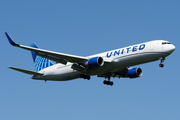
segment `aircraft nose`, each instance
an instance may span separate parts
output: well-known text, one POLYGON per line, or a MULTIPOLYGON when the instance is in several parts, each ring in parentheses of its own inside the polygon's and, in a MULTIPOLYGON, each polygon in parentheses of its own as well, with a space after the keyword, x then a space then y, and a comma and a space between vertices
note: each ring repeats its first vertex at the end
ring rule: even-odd
POLYGON ((172 49, 175 50, 175 46, 173 45, 172 44, 172 49))
POLYGON ((171 44, 170 48, 169 49, 170 54, 175 50, 175 46, 171 44))

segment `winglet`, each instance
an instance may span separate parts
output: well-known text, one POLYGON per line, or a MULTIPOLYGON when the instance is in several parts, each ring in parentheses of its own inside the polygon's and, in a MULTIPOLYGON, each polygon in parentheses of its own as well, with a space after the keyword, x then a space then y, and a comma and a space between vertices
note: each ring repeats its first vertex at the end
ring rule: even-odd
POLYGON ((18 46, 20 45, 13 41, 13 40, 6 31, 5 34, 7 38, 8 39, 10 44, 14 46, 18 46))

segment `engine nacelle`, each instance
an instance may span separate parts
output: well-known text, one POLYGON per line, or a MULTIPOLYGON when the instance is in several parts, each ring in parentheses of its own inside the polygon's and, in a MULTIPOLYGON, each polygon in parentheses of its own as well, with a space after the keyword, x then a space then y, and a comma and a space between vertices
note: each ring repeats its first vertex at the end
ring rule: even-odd
POLYGON ((131 68, 133 69, 129 69, 125 75, 123 75, 123 77, 136 78, 142 76, 142 69, 140 68, 131 68))
POLYGON ((103 66, 104 62, 103 58, 101 57, 94 57, 90 59, 86 62, 86 66, 87 65, 90 67, 94 67, 103 66))

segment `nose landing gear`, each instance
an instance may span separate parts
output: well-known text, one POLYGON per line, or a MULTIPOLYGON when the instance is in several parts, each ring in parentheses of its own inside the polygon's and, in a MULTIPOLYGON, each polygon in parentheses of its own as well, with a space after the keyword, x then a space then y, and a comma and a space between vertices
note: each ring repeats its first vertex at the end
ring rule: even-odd
POLYGON ((159 67, 163 68, 164 66, 164 64, 162 64, 164 62, 165 58, 166 57, 161 57, 160 59, 161 63, 160 62, 159 67))
POLYGON ((159 66, 159 67, 163 68, 164 66, 165 65, 160 63, 159 66))

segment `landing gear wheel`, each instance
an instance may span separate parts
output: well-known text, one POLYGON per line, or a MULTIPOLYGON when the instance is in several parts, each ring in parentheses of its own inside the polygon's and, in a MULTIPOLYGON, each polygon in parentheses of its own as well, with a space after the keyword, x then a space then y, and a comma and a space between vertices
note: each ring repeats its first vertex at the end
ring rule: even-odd
POLYGON ((107 84, 108 81, 104 80, 103 83, 106 84, 107 84))
POLYGON ((91 77, 89 76, 87 76, 87 80, 90 80, 91 77))
POLYGON ((113 82, 104 80, 103 82, 104 84, 112 86, 113 84, 113 82))
POLYGON ((110 82, 110 86, 113 86, 113 82, 110 82))
POLYGON ((110 81, 107 81, 107 85, 110 85, 110 81))
POLYGON ((91 77, 87 75, 81 75, 80 78, 84 78, 85 79, 90 80, 91 77))
POLYGON ((164 66, 164 64, 159 64, 159 67, 163 68, 164 66))

